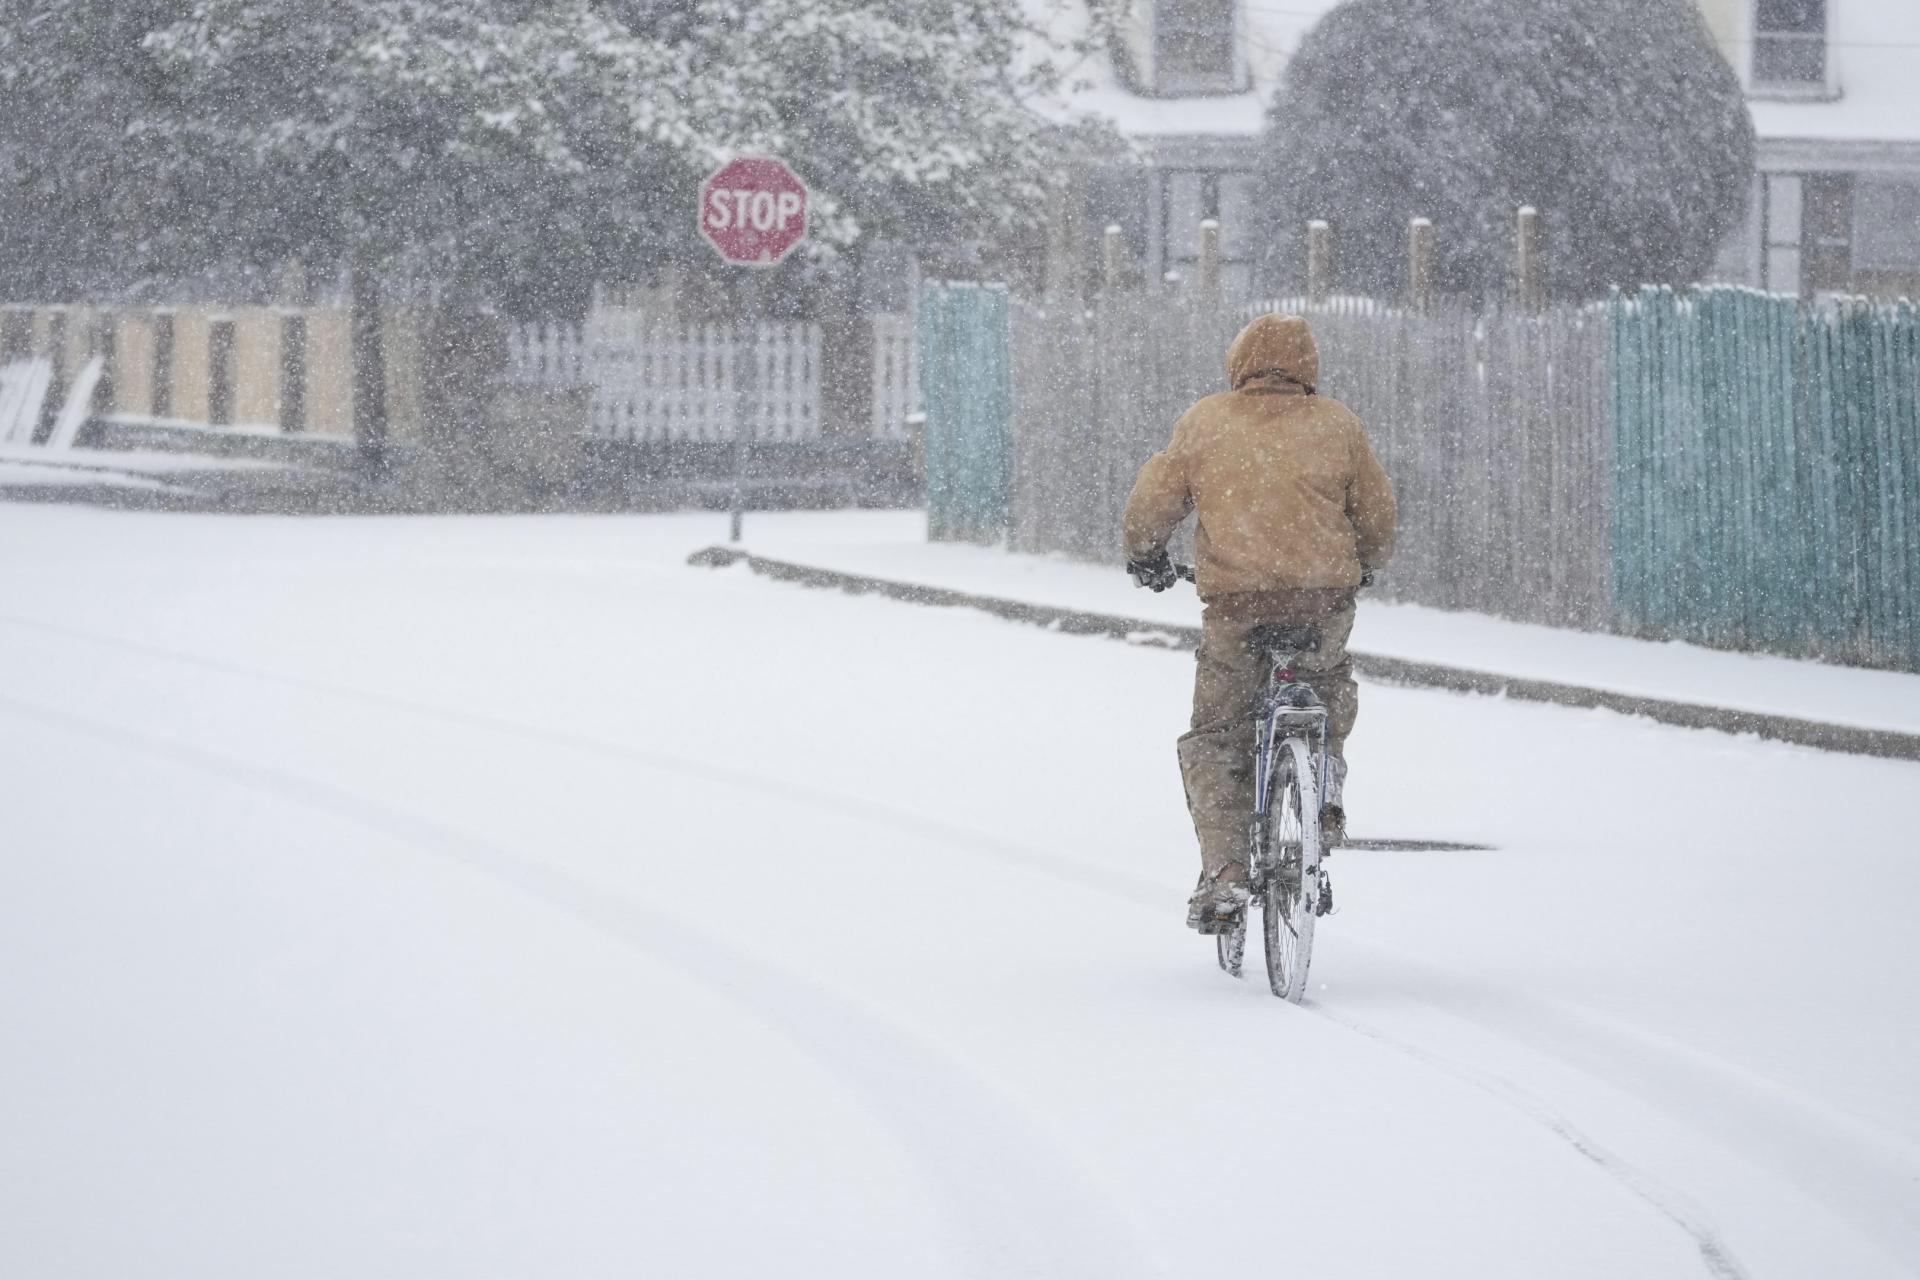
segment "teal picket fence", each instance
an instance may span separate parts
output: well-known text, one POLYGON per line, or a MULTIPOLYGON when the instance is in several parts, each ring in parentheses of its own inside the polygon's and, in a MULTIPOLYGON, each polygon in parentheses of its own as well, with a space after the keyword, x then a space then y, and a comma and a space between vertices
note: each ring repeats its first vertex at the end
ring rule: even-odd
POLYGON ((1012 476, 1011 418, 1010 297, 1004 286, 936 283, 925 286, 920 302, 921 386, 925 411, 924 448, 926 494, 930 537, 937 540, 994 543, 1004 539, 1009 529, 1012 476))
POLYGON ((1849 302, 1816 305, 1739 289, 1705 289, 1684 296, 1663 288, 1613 298, 1609 318, 1612 513, 1608 547, 1616 626, 1648 636, 1920 670, 1920 327, 1911 306, 1849 302))

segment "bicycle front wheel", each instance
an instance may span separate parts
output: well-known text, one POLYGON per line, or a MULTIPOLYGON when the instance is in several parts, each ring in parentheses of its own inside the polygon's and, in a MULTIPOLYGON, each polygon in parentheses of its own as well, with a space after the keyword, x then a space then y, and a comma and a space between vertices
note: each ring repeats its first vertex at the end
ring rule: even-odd
POLYGON ((1319 791, 1311 753, 1303 739, 1289 738, 1274 753, 1268 795, 1267 847, 1267 874, 1262 895, 1265 950, 1270 987, 1276 996, 1298 1004, 1305 994, 1314 932, 1320 856, 1319 791))

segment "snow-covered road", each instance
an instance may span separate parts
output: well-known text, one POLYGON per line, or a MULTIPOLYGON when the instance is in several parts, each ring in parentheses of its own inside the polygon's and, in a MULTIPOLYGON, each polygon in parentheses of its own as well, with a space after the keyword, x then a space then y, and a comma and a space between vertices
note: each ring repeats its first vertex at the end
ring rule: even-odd
POLYGON ((1247 1265, 1317 1277, 1902 1276, 1920 1269, 1920 1003, 1913 1000, 1920 768, 1506 701, 1369 687, 1352 751, 1356 834, 1485 841, 1492 853, 1338 854, 1340 913, 1322 928, 1311 1004, 1295 1009, 1223 976, 1179 920, 1194 858, 1172 760, 1190 683, 1191 657, 684 567, 722 518, 242 521, 0 506, 0 1275, 29 1277, 1198 1276, 1247 1265))

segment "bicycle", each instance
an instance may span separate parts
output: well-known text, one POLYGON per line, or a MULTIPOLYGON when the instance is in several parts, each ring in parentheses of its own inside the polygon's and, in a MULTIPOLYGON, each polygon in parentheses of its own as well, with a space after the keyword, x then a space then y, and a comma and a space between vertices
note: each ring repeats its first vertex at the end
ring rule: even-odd
MULTIPOLYGON (((1254 628, 1248 642, 1268 663, 1268 678, 1255 710, 1255 801, 1249 829, 1249 902, 1261 905, 1264 949, 1270 988, 1275 996, 1297 1004, 1305 995, 1316 919, 1332 910, 1331 886, 1323 868, 1320 814, 1327 797, 1328 711, 1320 699, 1295 673, 1299 659, 1321 647, 1318 628, 1272 624, 1254 628)), ((1241 977, 1248 923, 1246 910, 1216 939, 1218 963, 1230 976, 1241 977)), ((1192 567, 1175 566, 1180 578, 1195 580, 1192 567)))

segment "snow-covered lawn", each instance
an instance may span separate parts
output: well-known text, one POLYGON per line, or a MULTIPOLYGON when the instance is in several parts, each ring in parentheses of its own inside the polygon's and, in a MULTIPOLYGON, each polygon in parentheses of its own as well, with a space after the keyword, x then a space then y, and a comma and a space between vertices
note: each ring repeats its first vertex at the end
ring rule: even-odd
MULTIPOLYGON (((1370 687, 1352 749, 1357 835, 1484 840, 1493 853, 1338 854, 1339 913, 1321 930, 1312 1003, 1297 1010, 1223 976, 1179 920, 1194 864, 1171 748, 1185 717, 1191 657, 684 566, 725 518, 250 521, 0 506, 0 1275, 29 1277, 1208 1276, 1245 1268, 1317 1277, 1899 1276, 1920 1268, 1920 1003, 1913 1000, 1920 768, 1500 700, 1370 687)), ((896 516, 749 517, 756 549, 851 544, 896 516)))

